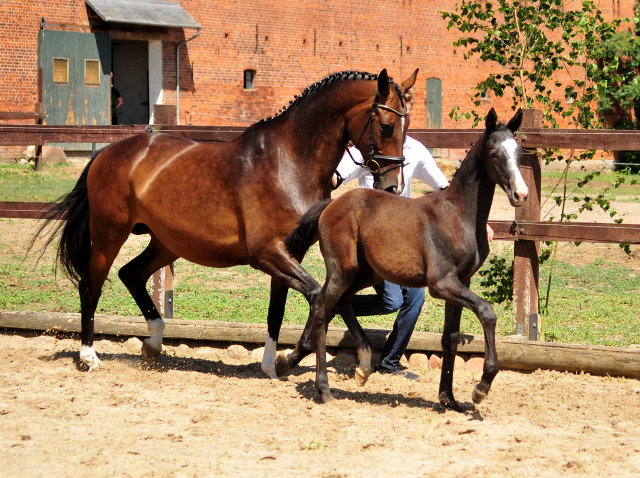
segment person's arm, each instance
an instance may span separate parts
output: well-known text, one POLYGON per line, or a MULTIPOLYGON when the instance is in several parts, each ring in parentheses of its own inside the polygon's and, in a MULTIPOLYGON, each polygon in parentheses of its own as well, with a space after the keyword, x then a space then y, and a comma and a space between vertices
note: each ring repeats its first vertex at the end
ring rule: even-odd
POLYGON ((118 96, 118 97, 115 107, 118 108, 123 104, 123 100, 121 96, 118 96))
MULTIPOLYGON (((358 179, 367 172, 367 169, 354 163, 349 154, 345 151, 342 159, 337 168, 337 172, 343 179, 343 185, 355 179, 358 179)), ((361 162, 363 161, 362 154, 354 147, 350 149, 351 154, 356 161, 361 162)), ((332 180, 332 184, 335 189, 337 183, 337 176, 335 173, 332 180)))
POLYGON ((446 188, 449 183, 444 174, 439 168, 432 156, 424 145, 418 141, 407 136, 405 143, 405 157, 409 160, 415 163, 414 177, 423 181, 433 188, 437 190, 446 188))

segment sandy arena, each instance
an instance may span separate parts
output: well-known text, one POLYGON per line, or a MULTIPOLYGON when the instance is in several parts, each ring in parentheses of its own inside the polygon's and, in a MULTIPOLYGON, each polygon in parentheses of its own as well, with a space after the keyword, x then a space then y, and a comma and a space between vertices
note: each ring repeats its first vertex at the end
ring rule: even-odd
POLYGON ((148 368, 128 342, 99 341, 95 346, 103 361, 100 369, 87 374, 77 360, 78 340, 41 336, 25 337, 0 333, 0 474, 4 477, 65 477, 69 476, 120 477, 296 476, 334 478, 343 477, 462 476, 640 476, 640 381, 541 371, 529 375, 501 370, 486 401, 475 407, 470 403, 471 390, 480 375, 464 370, 455 371, 454 394, 468 409, 466 415, 444 410, 437 401, 439 370, 416 370, 419 381, 374 373, 363 389, 354 384, 354 365, 344 362, 330 368, 330 381, 336 402, 322 406, 313 386, 314 374, 311 366, 300 367, 288 380, 267 380, 254 358, 231 359, 225 348, 168 345, 159 367, 148 368))

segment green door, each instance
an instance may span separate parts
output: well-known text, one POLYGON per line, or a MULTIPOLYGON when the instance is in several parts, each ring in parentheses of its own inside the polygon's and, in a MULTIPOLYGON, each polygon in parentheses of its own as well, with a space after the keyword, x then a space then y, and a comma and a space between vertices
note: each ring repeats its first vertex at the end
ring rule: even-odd
POLYGON ((441 80, 436 78, 427 78, 427 86, 426 107, 427 105, 426 126, 427 129, 440 129, 442 126, 442 99, 441 80))
MULTIPOLYGON (((111 42, 108 33, 88 33, 44 30, 40 30, 38 46, 38 62, 42 72, 42 99, 45 124, 56 125, 107 125, 111 124, 110 105, 111 42)), ((81 143, 65 143, 62 147, 66 150, 90 150, 92 145, 81 143)))

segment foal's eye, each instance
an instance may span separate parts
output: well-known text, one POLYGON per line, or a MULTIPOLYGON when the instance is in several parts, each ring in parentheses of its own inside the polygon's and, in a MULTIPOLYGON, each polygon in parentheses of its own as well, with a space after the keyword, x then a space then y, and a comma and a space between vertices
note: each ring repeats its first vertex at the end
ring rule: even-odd
POLYGON ((387 124, 381 123, 380 126, 381 132, 385 135, 389 135, 393 132, 394 126, 393 124, 387 124))

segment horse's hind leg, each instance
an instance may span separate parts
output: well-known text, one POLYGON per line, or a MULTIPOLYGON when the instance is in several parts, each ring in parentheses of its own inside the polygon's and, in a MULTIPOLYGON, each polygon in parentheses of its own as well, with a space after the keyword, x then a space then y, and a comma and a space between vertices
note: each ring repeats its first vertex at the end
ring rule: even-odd
POLYGON ((270 300, 267 318, 268 328, 268 332, 261 367, 264 373, 273 379, 277 379, 276 368, 276 362, 277 344, 285 310, 286 301, 289 288, 272 277, 271 282, 270 300))
POLYGON ((147 281, 155 271, 174 262, 178 257, 167 249, 156 237, 152 235, 150 243, 142 253, 120 269, 119 276, 136 302, 146 320, 150 334, 150 338, 143 340, 142 353, 147 362, 152 362, 157 360, 162 350, 162 338, 165 325, 146 288, 147 281))
POLYGON ((97 367, 100 362, 93 348, 94 332, 94 316, 101 293, 102 287, 108 275, 111 266, 128 235, 128 231, 120 231, 106 230, 97 234, 92 231, 92 238, 97 237, 98 239, 92 240, 88 269, 79 282, 79 291, 81 306, 81 341, 80 358, 81 362, 88 366, 90 371, 97 367))

